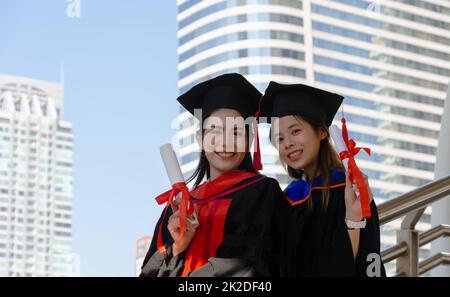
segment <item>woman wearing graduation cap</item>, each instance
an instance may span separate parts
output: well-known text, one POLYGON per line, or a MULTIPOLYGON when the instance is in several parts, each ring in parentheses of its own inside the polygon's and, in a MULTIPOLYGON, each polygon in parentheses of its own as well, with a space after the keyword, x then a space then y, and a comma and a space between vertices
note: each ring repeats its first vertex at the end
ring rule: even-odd
POLYGON ((341 160, 331 145, 329 127, 343 100, 342 96, 309 86, 300 84, 284 85, 272 81, 266 90, 261 106, 261 117, 272 123, 270 136, 272 144, 277 148, 282 163, 286 166, 289 176, 294 179, 285 190, 286 198, 290 204, 288 244, 285 251, 286 263, 285 275, 294 276, 374 276, 386 275, 380 257, 380 236, 377 210, 365 176, 365 182, 369 192, 370 218, 363 217, 360 201, 355 194, 354 187, 346 176, 341 160))
MULTIPOLYGON (((203 122, 196 138, 202 147, 199 164, 190 181, 196 180, 194 186, 190 193, 190 202, 194 205, 198 226, 188 219, 186 223, 186 233, 180 234, 180 221, 178 205, 174 204, 162 215, 157 224, 151 245, 143 264, 141 276, 275 276, 280 274, 280 236, 285 233, 282 222, 287 204, 276 180, 261 175, 254 169, 261 169, 261 164, 253 164, 249 151, 249 138, 250 130, 244 119, 254 116, 258 109, 261 93, 242 76, 238 74, 225 74, 197 85, 177 99, 181 105, 203 122), (202 112, 201 117, 196 113, 200 108, 202 112)), ((257 155, 255 163, 261 162, 257 155)), ((259 148, 254 149, 259 153, 259 148)))

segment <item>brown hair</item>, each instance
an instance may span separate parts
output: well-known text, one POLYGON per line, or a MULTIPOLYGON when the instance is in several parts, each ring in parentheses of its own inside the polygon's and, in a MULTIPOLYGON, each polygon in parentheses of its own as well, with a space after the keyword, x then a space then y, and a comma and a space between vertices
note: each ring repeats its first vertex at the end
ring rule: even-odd
MULTIPOLYGON (((330 185, 330 174, 332 170, 344 170, 342 163, 337 153, 331 144, 330 139, 330 135, 328 127, 324 124, 301 116, 293 115, 299 122, 303 121, 309 124, 313 128, 316 133, 319 133, 321 130, 325 132, 326 136, 325 138, 321 140, 318 154, 317 158, 318 162, 318 165, 314 174, 312 178, 315 177, 318 172, 320 172, 322 180, 322 186, 326 187, 330 185)), ((303 170, 297 170, 285 164, 281 161, 283 165, 286 169, 289 176, 296 179, 301 179, 303 174, 303 170)), ((329 198, 329 188, 322 191, 322 202, 325 208, 328 206, 329 198)), ((307 199, 308 206, 312 206, 312 199, 307 199)))

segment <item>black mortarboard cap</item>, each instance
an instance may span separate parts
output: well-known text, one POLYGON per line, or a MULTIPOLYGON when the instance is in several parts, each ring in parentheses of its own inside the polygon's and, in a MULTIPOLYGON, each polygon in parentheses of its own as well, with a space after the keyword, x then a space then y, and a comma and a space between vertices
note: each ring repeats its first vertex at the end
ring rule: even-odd
POLYGON ((259 106, 259 102, 262 95, 247 79, 241 75, 236 73, 231 73, 222 75, 198 84, 185 93, 178 97, 179 103, 194 115, 194 109, 202 109, 202 116, 204 120, 208 116, 215 110, 221 108, 228 108, 238 110, 244 118, 254 116, 259 106))
POLYGON ((342 102, 344 97, 340 95, 306 85, 302 84, 280 84, 272 81, 267 88, 261 103, 260 117, 266 117, 269 124, 272 117, 281 117, 289 115, 297 115, 305 117, 324 124, 328 127, 331 123, 342 102))

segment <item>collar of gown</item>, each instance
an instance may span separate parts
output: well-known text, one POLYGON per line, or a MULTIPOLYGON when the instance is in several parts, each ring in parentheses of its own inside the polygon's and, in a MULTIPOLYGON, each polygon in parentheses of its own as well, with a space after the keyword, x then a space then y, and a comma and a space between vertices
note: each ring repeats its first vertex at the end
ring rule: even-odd
MULTIPOLYGON (((323 188, 322 183, 322 178, 320 175, 314 178, 313 182, 305 180, 305 175, 303 175, 301 180, 295 180, 290 183, 284 191, 291 201, 296 202, 303 200, 309 197, 310 193, 313 188, 323 188)), ((345 172, 343 171, 331 170, 330 183, 328 187, 335 186, 339 184, 345 183, 345 172)))

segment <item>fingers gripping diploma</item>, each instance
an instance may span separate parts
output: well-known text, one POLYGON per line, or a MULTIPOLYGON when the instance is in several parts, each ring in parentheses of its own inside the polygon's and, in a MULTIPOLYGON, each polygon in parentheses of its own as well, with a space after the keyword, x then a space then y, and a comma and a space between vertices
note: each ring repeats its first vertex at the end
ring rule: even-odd
MULTIPOLYGON (((358 221, 362 220, 363 216, 363 211, 361 206, 360 197, 357 185, 355 183, 351 183, 347 175, 346 176, 345 200, 346 208, 346 219, 349 219, 353 221, 358 221)), ((363 174, 366 187, 368 191, 369 200, 369 204, 373 199, 373 195, 368 182, 368 176, 363 174)))
POLYGON ((332 138, 344 166, 347 178, 349 176, 350 181, 356 183, 358 189, 356 192, 357 198, 361 205, 363 217, 371 218, 371 212, 370 207, 371 197, 370 188, 368 188, 367 180, 367 176, 362 173, 356 164, 355 157, 361 149, 364 151, 370 156, 371 150, 366 147, 357 147, 355 141, 349 138, 345 118, 342 118, 342 131, 335 125, 330 125, 330 134, 332 138))
POLYGON ((191 216, 186 216, 186 229, 182 237, 181 235, 180 228, 179 207, 181 200, 181 193, 176 196, 176 197, 172 203, 171 206, 173 214, 170 216, 168 224, 168 229, 174 241, 172 248, 174 257, 175 256, 183 252, 188 246, 192 239, 195 234, 196 229, 199 225, 199 224, 195 210, 191 216))
MULTIPOLYGON (((171 144, 166 144, 160 147, 160 153, 168 176, 172 185, 172 189, 160 195, 156 199, 159 205, 167 202, 172 207, 173 214, 169 219, 171 225, 167 227, 174 241, 173 248, 174 255, 185 250, 192 238, 198 223, 194 208, 189 200, 189 191, 184 180, 182 172, 175 153, 171 144), (173 219, 178 217, 178 223, 173 219)), ((158 250, 165 253, 166 251, 162 239, 161 226, 158 235, 158 250)))

